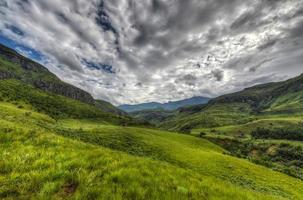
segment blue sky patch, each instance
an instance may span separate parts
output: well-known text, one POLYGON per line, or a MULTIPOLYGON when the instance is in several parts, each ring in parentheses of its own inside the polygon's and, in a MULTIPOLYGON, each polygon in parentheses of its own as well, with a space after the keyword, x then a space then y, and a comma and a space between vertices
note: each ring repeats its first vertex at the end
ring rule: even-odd
POLYGON ((24 32, 17 27, 13 25, 6 24, 5 27, 10 30, 17 35, 22 36, 26 35, 25 34, 24 32))
POLYGON ((91 61, 85 60, 87 59, 82 59, 82 63, 89 68, 93 69, 102 70, 105 72, 109 73, 114 74, 116 73, 114 69, 111 65, 100 63, 96 63, 91 61))
POLYGON ((29 58, 34 60, 38 62, 42 62, 44 60, 45 56, 39 52, 33 49, 21 44, 14 41, 3 35, 1 31, 0 32, 0 43, 3 44, 3 45, 13 49, 29 58))
POLYGON ((112 25, 110 21, 110 18, 106 12, 104 6, 104 1, 101 1, 100 6, 98 9, 97 14, 96 20, 95 18, 97 24, 102 27, 104 31, 111 31, 115 34, 117 34, 117 31, 116 30, 112 25))

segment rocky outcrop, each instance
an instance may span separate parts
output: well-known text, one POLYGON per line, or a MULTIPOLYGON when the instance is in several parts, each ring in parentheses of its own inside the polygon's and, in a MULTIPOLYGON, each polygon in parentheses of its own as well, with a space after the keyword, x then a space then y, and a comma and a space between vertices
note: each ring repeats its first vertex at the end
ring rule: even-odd
POLYGON ((33 83, 35 87, 36 87, 42 90, 53 93, 68 97, 73 99, 81 101, 89 104, 93 104, 94 102, 94 100, 92 96, 88 93, 78 88, 68 84, 62 83, 63 82, 59 83, 51 82, 43 80, 38 80, 33 83))

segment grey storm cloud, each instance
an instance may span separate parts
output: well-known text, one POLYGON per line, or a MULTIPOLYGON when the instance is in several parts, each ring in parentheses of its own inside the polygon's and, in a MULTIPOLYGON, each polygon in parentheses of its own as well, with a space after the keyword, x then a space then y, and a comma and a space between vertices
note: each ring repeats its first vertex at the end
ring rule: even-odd
POLYGON ((224 72, 225 71, 221 70, 216 69, 218 70, 214 70, 212 71, 212 75, 216 80, 217 81, 222 81, 224 77, 224 72))
MULTIPOLYGON (((303 41, 303 2, 299 0, 186 0, 148 0, 144 1, 126 0, 47 0, 35 1, 13 0, 0 0, 0 34, 15 41, 20 44, 34 49, 44 55, 43 59, 39 61, 65 81, 87 90, 96 98, 105 99, 116 104, 155 101, 163 102, 171 100, 176 100, 198 95, 212 97, 242 89, 260 83, 283 80, 302 73, 303 41)), ((21 48, 17 49, 22 49, 22 53, 30 55, 21 48)))
POLYGON ((187 85, 191 85, 193 86, 195 85, 197 81, 197 77, 191 74, 186 74, 188 75, 181 76, 180 78, 176 79, 175 83, 177 84, 179 83, 183 83, 187 85))

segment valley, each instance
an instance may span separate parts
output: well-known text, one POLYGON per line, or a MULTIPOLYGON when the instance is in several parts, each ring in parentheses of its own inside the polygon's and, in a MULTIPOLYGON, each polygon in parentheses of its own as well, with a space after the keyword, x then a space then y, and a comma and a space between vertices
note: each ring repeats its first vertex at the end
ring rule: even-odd
POLYGON ((67 119, 55 121, 47 115, 38 113, 32 110, 21 109, 11 103, 1 103, 1 146, 1 179, 0 194, 2 199, 11 198, 25 199, 30 198, 58 198, 105 199, 112 198, 114 193, 116 199, 142 199, 146 197, 154 199, 160 198, 173 199, 193 198, 222 199, 276 199, 300 199, 303 195, 301 189, 303 185, 302 181, 257 165, 253 164, 248 161, 230 156, 225 150, 205 140, 185 135, 151 129, 130 127, 121 127, 93 120, 83 120, 67 119))
POLYGON ((241 92, 216 98, 205 104, 188 106, 169 111, 157 110, 150 110, 127 114, 105 101, 93 99, 88 93, 58 80, 56 76, 45 70, 39 65, 22 57, 15 52, 2 47, 6 53, 0 60, 0 199, 205 199, 209 200, 222 199, 263 199, 303 199, 302 153, 303 107, 302 98, 303 80, 302 76, 284 82, 268 84, 247 89, 241 92), (42 86, 34 81, 51 82, 42 86))

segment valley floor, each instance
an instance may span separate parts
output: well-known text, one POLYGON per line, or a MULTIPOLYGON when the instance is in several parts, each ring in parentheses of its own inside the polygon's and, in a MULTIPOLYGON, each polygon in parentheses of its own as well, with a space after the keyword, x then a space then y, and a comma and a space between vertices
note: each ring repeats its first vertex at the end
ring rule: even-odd
POLYGON ((230 156, 227 151, 205 139, 163 131, 132 127, 121 127, 103 123, 98 120, 78 120, 74 119, 56 120, 27 108, 19 107, 9 103, 0 102, 0 199, 7 199, 242 199, 303 199, 303 184, 301 180, 252 163, 247 160, 230 156))

